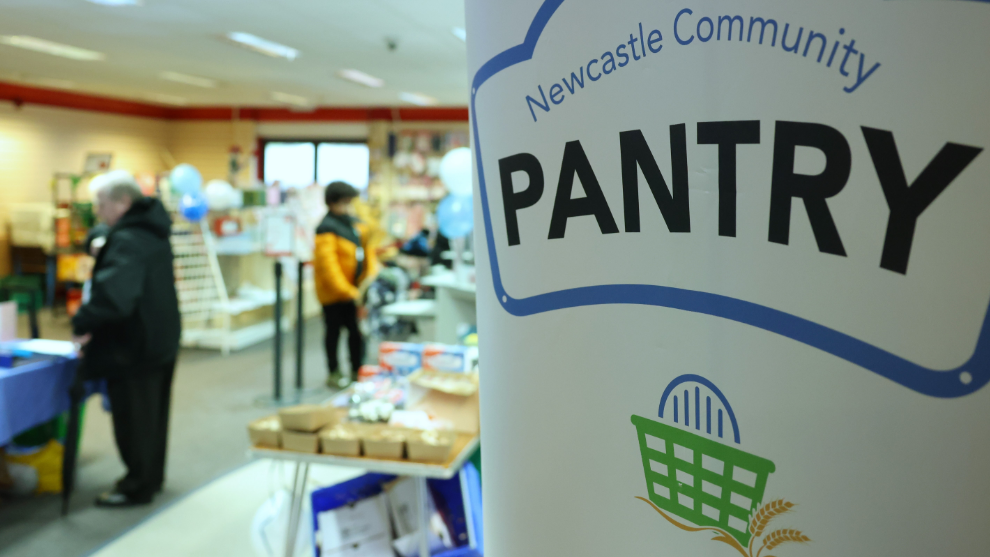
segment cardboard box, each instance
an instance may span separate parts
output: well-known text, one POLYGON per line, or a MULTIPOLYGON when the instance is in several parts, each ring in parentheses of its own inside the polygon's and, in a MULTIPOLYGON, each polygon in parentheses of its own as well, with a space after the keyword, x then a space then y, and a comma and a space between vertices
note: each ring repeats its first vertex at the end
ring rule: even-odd
POLYGON ((306 453, 319 453, 319 437, 317 433, 303 432, 284 430, 281 432, 282 448, 288 450, 306 453))
POLYGON ((421 431, 409 436, 406 441, 408 459, 416 461, 437 462, 441 463, 446 461, 450 454, 457 436, 456 432, 446 431, 421 431))
POLYGON ((322 429, 319 433, 321 448, 323 453, 341 456, 349 456, 356 457, 361 455, 361 446, 360 433, 358 429, 350 424, 339 424, 322 429))
POLYGON ((469 356, 470 348, 463 346, 459 346, 439 344, 428 344, 423 348, 422 369, 429 370, 451 372, 467 372, 470 368, 469 356))
POLYGON ((283 430, 310 432, 316 432, 322 428, 335 423, 338 415, 336 409, 329 406, 307 405, 298 405, 279 410, 279 417, 283 430))
POLYGON ((365 456, 375 458, 400 459, 404 458, 405 446, 405 441, 409 434, 408 430, 387 427, 383 427, 370 431, 362 437, 362 448, 365 456))
POLYGON ((391 342, 382 342, 379 346, 379 365, 387 372, 402 376, 409 375, 422 367, 423 344, 391 342))
POLYGON ((252 445, 258 447, 279 448, 281 445, 281 425, 278 416, 274 415, 250 422, 248 428, 249 438, 252 445))

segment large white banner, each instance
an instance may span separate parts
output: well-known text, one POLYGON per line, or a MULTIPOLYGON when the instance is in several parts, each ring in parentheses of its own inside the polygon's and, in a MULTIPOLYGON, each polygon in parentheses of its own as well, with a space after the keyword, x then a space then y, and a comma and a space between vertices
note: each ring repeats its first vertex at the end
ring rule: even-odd
POLYGON ((703 1, 467 0, 473 150, 475 154, 479 325, 484 361, 482 400, 486 554, 492 557, 571 555, 851 556, 906 555, 990 555, 990 328, 985 325, 990 294, 990 69, 990 4, 963 0, 703 1))

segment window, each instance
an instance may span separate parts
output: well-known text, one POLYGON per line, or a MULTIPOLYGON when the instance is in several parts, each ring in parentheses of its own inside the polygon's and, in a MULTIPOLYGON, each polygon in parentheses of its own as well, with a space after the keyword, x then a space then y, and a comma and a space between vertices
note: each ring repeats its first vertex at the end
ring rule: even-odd
POLYGON ((354 142, 280 141, 264 142, 263 155, 263 180, 267 185, 279 181, 282 188, 305 187, 315 182, 324 186, 334 180, 346 181, 360 190, 366 189, 369 181, 370 152, 366 144, 354 142))
POLYGON ((318 184, 325 185, 336 180, 342 180, 361 190, 367 189, 369 179, 370 152, 366 144, 332 143, 321 143, 317 146, 316 163, 316 174, 318 184))
POLYGON ((315 144, 296 142, 291 143, 274 142, 265 144, 264 153, 264 182, 271 185, 277 180, 283 188, 307 186, 313 182, 315 174, 316 150, 315 144))

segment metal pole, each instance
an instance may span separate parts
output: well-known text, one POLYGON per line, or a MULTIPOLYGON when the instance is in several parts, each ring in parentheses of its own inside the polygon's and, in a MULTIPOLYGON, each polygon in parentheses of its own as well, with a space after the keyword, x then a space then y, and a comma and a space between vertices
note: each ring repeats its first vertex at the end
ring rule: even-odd
POLYGON ((303 388, 303 375, 304 333, 303 300, 303 280, 304 262, 300 260, 298 263, 298 270, 296 300, 296 358, 296 370, 295 387, 297 392, 301 392, 303 388))
POLYGON ((274 318, 275 323, 274 348, 274 398, 276 402, 281 402, 281 376, 282 354, 282 332, 281 328, 282 322, 282 263, 276 258, 275 265, 275 295, 274 318))
POLYGON ((290 501, 290 511, 286 536, 285 557, 294 557, 300 519, 306 491, 306 486, 308 475, 309 463, 303 462, 297 462, 294 474, 293 485, 290 501))

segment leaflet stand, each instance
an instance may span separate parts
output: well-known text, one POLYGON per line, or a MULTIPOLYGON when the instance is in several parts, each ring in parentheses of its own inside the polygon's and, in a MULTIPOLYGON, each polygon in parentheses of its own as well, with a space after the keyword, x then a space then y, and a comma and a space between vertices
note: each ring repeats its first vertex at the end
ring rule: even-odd
MULTIPOLYGON (((282 289, 283 266, 280 258, 294 255, 295 220, 291 212, 283 208, 270 208, 264 218, 263 224, 264 236, 264 255, 274 258, 275 292, 274 322, 273 373, 273 394, 271 398, 263 397, 257 401, 267 406, 279 406, 296 403, 296 400, 289 401, 283 400, 282 391, 282 308, 283 304, 282 289)), ((301 397, 301 362, 298 351, 302 342, 297 338, 297 376, 296 381, 297 399, 301 397)), ((301 292, 296 296, 301 300, 301 292)))

